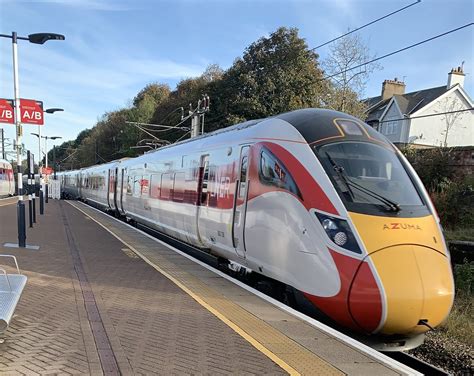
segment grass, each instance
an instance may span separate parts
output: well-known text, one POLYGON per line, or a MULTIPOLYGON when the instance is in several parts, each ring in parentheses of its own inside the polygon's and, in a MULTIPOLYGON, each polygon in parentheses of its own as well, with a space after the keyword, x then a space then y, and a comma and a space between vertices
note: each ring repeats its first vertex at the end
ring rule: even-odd
POLYGON ((473 346, 474 342, 474 324, 473 320, 474 314, 474 297, 472 296, 459 295, 461 296, 456 296, 452 310, 447 320, 439 329, 441 331, 446 334, 450 338, 454 338, 458 341, 468 346, 473 346))
POLYGON ((446 322, 442 327, 442 331, 446 332, 447 335, 456 339, 470 346, 474 344, 474 263, 465 261, 464 263, 455 265, 454 270, 454 276, 456 288, 456 296, 452 310, 446 322))

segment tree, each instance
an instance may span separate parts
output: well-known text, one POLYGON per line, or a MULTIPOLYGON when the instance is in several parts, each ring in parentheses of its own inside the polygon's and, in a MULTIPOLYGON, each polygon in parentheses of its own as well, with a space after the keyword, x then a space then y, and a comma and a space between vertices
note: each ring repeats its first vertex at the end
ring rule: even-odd
POLYGON ((165 84, 153 83, 146 86, 136 95, 133 101, 133 106, 130 110, 130 121, 133 121, 147 123, 152 120, 157 106, 167 100, 170 94, 170 90, 169 86, 165 84))
POLYGON ((226 71, 219 83, 211 88, 220 95, 212 95, 214 106, 219 114, 225 114, 226 118, 245 119, 261 118, 300 108, 311 107, 319 107, 323 103, 321 99, 327 88, 327 84, 322 77, 322 72, 318 64, 318 55, 308 49, 305 41, 298 36, 298 32, 296 28, 289 29, 281 27, 268 37, 264 37, 253 43, 246 49, 243 57, 236 60, 230 69, 226 71))
POLYGON ((336 41, 329 47, 330 51, 329 55, 322 64, 324 68, 327 76, 331 76, 332 83, 329 94, 327 98, 327 106, 336 110, 349 113, 362 119, 365 118, 366 105, 361 102, 369 76, 375 69, 381 69, 380 65, 376 63, 364 64, 375 57, 370 55, 369 49, 360 36, 356 34, 350 34, 336 41), (350 68, 362 65, 359 68, 353 69, 350 68))
POLYGON ((435 111, 443 114, 441 119, 444 121, 444 125, 443 130, 440 134, 445 137, 441 146, 448 147, 448 137, 450 132, 453 128, 458 126, 460 119, 461 121, 465 112, 460 112, 466 108, 462 102, 458 97, 445 97, 441 102, 439 106, 440 111, 435 111))

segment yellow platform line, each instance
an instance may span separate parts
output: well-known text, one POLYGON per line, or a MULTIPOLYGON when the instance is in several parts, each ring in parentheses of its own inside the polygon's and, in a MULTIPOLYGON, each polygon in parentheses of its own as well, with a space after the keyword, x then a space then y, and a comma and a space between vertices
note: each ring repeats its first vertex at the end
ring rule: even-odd
MULTIPOLYGON (((119 236, 107 226, 93 217, 88 211, 93 209, 82 210, 75 204, 67 202, 87 216, 138 255, 151 266, 179 287, 203 307, 223 322, 258 350, 291 375, 310 374, 330 374, 339 375, 343 373, 311 352, 307 349, 281 333, 263 321, 221 295, 190 274, 180 269, 169 260, 162 260, 159 266, 147 257, 144 252, 131 245, 129 241, 123 240, 124 234, 119 236), (242 327, 250 329, 259 334, 262 341, 258 340, 242 327), (279 353, 289 359, 285 359, 275 353, 279 353), (185 285, 193 286, 194 291, 185 285), (166 267, 170 272, 166 271, 166 267)), ((143 235, 130 228, 134 234, 143 235)))

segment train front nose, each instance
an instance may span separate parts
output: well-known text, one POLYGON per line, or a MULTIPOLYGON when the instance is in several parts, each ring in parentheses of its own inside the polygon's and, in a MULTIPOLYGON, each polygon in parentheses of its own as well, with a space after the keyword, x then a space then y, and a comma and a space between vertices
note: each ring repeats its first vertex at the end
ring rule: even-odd
MULTIPOLYGON (((429 330, 428 326, 421 324, 422 319, 431 327, 436 327, 447 317, 453 301, 454 289, 450 266, 446 256, 431 248, 414 245, 397 245, 376 251, 367 256, 371 259, 378 275, 386 297, 385 313, 377 331, 384 334, 404 334, 421 333, 429 330)), ((349 298, 349 308, 354 319, 362 328, 366 315, 370 314, 371 309, 370 304, 364 307, 359 303, 364 292, 353 288, 364 285, 362 279, 364 275, 358 272, 355 276, 349 298)))

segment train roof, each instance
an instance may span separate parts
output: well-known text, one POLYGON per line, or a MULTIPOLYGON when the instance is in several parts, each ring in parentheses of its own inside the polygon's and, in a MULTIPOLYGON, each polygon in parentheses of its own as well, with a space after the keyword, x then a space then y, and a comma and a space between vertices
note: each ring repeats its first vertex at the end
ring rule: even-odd
POLYGON ((332 140, 339 138, 347 141, 356 140, 368 140, 385 143, 388 147, 391 143, 381 134, 359 119, 346 113, 327 109, 308 108, 306 109, 301 109, 273 116, 268 118, 251 120, 221 129, 189 139, 150 151, 144 154, 149 154, 153 152, 204 139, 213 136, 228 132, 236 131, 255 126, 259 123, 271 119, 279 119, 287 122, 297 129, 306 141, 310 144, 332 140), (352 123, 356 123, 359 130, 347 131, 345 133, 339 123, 343 123, 343 119, 352 123))
POLYGON ((10 167, 12 166, 11 162, 8 162, 10 161, 4 159, 0 159, 0 164, 5 165, 9 165, 10 167))
POLYGON ((309 108, 288 112, 274 117, 286 121, 295 127, 301 134, 309 144, 314 144, 344 139, 347 141, 368 140, 385 143, 388 147, 391 143, 382 135, 371 127, 356 117, 337 111, 326 109, 321 109, 309 108))

